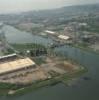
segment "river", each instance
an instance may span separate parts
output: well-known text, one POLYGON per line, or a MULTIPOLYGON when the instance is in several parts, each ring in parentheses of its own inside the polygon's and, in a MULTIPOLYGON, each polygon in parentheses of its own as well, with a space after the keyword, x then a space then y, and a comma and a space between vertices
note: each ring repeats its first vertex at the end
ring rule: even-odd
POLYGON ((77 80, 75 81, 73 86, 66 86, 62 84, 58 84, 54 86, 47 87, 41 88, 32 92, 25 94, 21 96, 9 97, 4 96, 0 97, 0 100, 99 100, 99 55, 92 53, 90 53, 86 51, 84 51, 80 49, 68 46, 64 46, 60 48, 56 48, 56 51, 62 53, 63 55, 73 59, 77 61, 84 66, 88 68, 88 73, 87 73, 83 76, 77 80), (90 77, 90 80, 83 80, 85 79, 81 78, 85 76, 90 77))
POLYGON ((53 40, 49 38, 47 39, 41 37, 36 35, 32 35, 31 33, 27 32, 21 31, 11 26, 7 25, 6 24, 3 28, 3 31, 7 40, 7 42, 12 43, 21 43, 19 44, 26 43, 33 43, 44 44, 46 46, 49 44, 55 42, 53 40))

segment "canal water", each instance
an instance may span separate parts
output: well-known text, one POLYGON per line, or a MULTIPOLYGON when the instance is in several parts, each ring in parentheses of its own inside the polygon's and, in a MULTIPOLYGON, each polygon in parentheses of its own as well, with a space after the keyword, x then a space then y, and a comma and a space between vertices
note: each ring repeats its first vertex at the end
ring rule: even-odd
POLYGON ((79 79, 75 81, 73 85, 71 86, 66 86, 63 84, 58 84, 54 86, 52 86, 41 88, 32 92, 22 95, 23 96, 8 97, 2 96, 4 97, 0 97, 0 100, 99 100, 99 55, 92 53, 86 52, 88 51, 83 51, 83 50, 68 46, 64 46, 60 48, 56 48, 55 51, 60 53, 65 56, 69 58, 71 58, 75 60, 84 66, 88 68, 88 73, 87 73, 79 79), (84 80, 83 77, 88 77, 91 79, 87 80, 84 80))
POLYGON ((21 31, 11 26, 7 25, 6 24, 3 28, 3 31, 8 42, 11 43, 21 43, 19 44, 26 43, 34 43, 43 44, 47 46, 48 44, 53 43, 53 40, 49 38, 47 39, 41 37, 36 35, 32 35, 32 34, 27 32, 21 31))

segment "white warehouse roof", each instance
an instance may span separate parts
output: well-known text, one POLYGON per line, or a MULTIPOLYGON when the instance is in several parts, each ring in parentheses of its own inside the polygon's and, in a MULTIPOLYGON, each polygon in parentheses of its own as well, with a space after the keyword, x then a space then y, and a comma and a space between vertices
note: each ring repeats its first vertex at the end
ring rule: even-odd
POLYGON ((25 59, 16 59, 15 61, 5 62, 0 64, 0 74, 1 74, 13 71, 19 70, 23 68, 26 68, 30 66, 35 65, 35 61, 34 63, 31 59, 27 58, 23 58, 25 59))
POLYGON ((71 37, 63 35, 62 35, 59 35, 58 38, 62 39, 67 40, 71 37))
POLYGON ((15 54, 14 52, 13 54, 2 56, 0 58, 1 59, 10 57, 17 56, 16 52, 15 54))
POLYGON ((44 32, 51 34, 55 34, 55 32, 47 30, 44 32))

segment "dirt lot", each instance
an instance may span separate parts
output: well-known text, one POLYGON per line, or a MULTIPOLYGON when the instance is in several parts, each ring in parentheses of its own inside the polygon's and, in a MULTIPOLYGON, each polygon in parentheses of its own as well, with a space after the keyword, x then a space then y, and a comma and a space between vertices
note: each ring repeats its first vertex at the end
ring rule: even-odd
POLYGON ((46 64, 42 64, 41 67, 43 68, 48 72, 53 71, 60 74, 65 74, 65 73, 74 71, 78 69, 79 69, 79 67, 75 65, 74 66, 71 62, 63 60, 59 58, 47 58, 46 61, 47 63, 46 64))
POLYGON ((42 64, 39 66, 34 67, 29 69, 23 70, 16 72, 11 73, 7 75, 3 75, 2 78, 0 75, 0 82, 12 83, 23 84, 29 84, 33 82, 44 80, 45 80, 47 79, 55 76, 64 74, 70 72, 68 73, 75 71, 79 69, 80 68, 76 66, 70 62, 56 57, 56 58, 49 57, 49 58, 47 57, 45 62, 47 63, 42 64))
MULTIPOLYGON (((1 82, 12 83, 25 84, 31 83, 39 80, 44 80, 48 78, 48 74, 41 68, 36 68, 35 70, 25 71, 22 72, 22 71, 18 73, 17 71, 17 74, 15 72, 12 76, 16 75, 17 76, 13 77, 10 78, 11 75, 9 77, 9 78, 8 78, 4 80, 5 79, 0 79, 1 82)), ((5 77, 6 77, 6 76, 5 75, 5 77)))

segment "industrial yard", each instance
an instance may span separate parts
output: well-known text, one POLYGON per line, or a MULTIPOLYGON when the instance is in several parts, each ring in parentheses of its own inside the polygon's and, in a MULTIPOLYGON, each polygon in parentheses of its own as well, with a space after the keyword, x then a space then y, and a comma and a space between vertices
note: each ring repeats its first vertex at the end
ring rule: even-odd
POLYGON ((70 73, 76 71, 80 69, 80 67, 74 66, 72 62, 66 61, 60 58, 56 57, 57 58, 53 57, 46 57, 45 62, 47 63, 42 63, 42 64, 38 66, 34 61, 29 58, 21 58, 17 57, 16 53, 11 55, 5 56, 0 58, 0 82, 16 84, 29 84, 36 81, 50 79, 48 78, 53 78, 54 75, 58 76, 63 74, 70 73))

